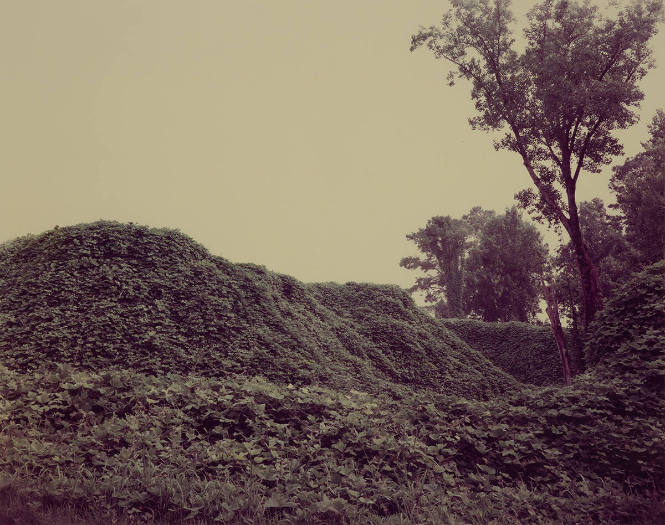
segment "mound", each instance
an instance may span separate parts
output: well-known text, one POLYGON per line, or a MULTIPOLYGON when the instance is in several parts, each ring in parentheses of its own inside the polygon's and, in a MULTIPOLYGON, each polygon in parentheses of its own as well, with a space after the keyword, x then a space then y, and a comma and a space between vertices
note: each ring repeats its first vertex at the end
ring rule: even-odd
MULTIPOLYGON (((296 386, 255 377, 200 377, 178 374, 143 374, 129 370, 77 371, 61 364, 52 370, 19 371, 0 366, 0 519, 30 522, 23 508, 48 513, 52 506, 172 522, 194 519, 224 523, 361 523, 636 524, 665 522, 665 327, 662 304, 665 267, 662 263, 636 275, 608 304, 593 326, 586 352, 599 360, 568 387, 525 388, 514 395, 483 400, 459 398, 409 386, 397 397, 381 393, 344 392, 319 385, 296 386)), ((245 291, 245 313, 258 316, 257 289, 276 297, 260 313, 278 311, 282 317, 265 317, 262 329, 294 316, 294 322, 331 323, 328 333, 304 324, 264 334, 273 341, 254 373, 274 372, 287 361, 274 341, 296 331, 306 345, 317 337, 316 358, 331 360, 340 351, 352 361, 351 347, 369 360, 368 371, 385 378, 408 360, 399 361, 401 352, 412 352, 427 364, 410 363, 410 374, 440 361, 442 378, 455 364, 461 371, 458 380, 474 377, 473 361, 459 355, 464 346, 437 321, 421 317, 406 296, 393 288, 358 285, 307 285, 246 265, 232 265, 189 247, 190 260, 170 259, 183 273, 163 272, 172 279, 196 273, 196 260, 224 268, 206 274, 216 288, 238 274, 248 279, 226 287, 245 291), (430 362, 419 352, 434 350, 430 362)), ((49 256, 31 266, 21 253, 34 253, 30 261, 40 260, 41 250, 21 252, 21 242, 39 243, 39 238, 20 241, 4 248, 4 272, 12 268, 7 259, 26 266, 13 278, 32 278, 56 294, 49 256)), ((171 235, 175 246, 192 242, 176 233, 144 230, 142 236, 171 235)), ((138 356, 155 361, 153 353, 121 346, 139 367, 138 356)), ((56 351, 33 343, 32 354, 47 358, 56 351)), ((83 269, 74 279, 100 293, 83 269)), ((304 367, 321 366, 301 353, 292 358, 304 367)), ((83 347, 79 355, 100 364, 104 361, 83 347)), ((258 337, 248 327, 231 342, 258 337)), ((15 365, 26 361, 5 351, 2 358, 15 365)), ((83 227, 119 230, 127 227, 106 224, 83 227)), ((343 362, 335 373, 354 372, 343 362)), ((98 523, 113 521, 100 517, 81 522, 98 523)), ((76 268, 64 255, 57 263, 76 268)), ((229 312, 224 323, 240 322, 229 312)), ((121 332, 119 345, 134 332, 121 332)), ((19 335, 14 319, 8 329, 19 335)), ((180 355, 167 357, 177 364, 180 355)))
MULTIPOLYGON (((634 275, 631 279, 616 291, 605 307, 597 316, 590 328, 585 347, 586 361, 592 366, 609 359, 616 362, 619 355, 625 353, 627 345, 648 335, 655 337, 665 337, 665 259, 634 275)), ((654 358, 654 353, 637 351, 632 353, 648 360, 654 358)))
MULTIPOLYGON (((479 351, 497 366, 522 382, 540 386, 562 384, 563 380, 558 350, 550 328, 519 322, 500 322, 490 323, 469 319, 442 319, 444 326, 457 335, 471 347, 479 351)), ((580 353, 570 336, 567 340, 567 346, 573 359, 573 365, 576 370, 582 370, 580 353)))
POLYGON ((585 354, 587 362, 594 366, 593 373, 598 379, 614 381, 616 390, 623 390, 634 398, 633 402, 640 405, 654 415, 659 414, 665 422, 665 261, 661 261, 636 274, 616 292, 591 325, 585 344, 585 354))
POLYGON ((395 384, 429 388, 442 392, 476 398, 488 398, 516 388, 516 382, 416 308, 410 298, 396 288, 367 285, 304 285, 292 278, 249 264, 234 264, 209 252, 186 236, 176 231, 106 222, 55 229, 37 236, 18 239, 0 248, 0 360, 11 368, 28 371, 46 363, 68 363, 89 369, 118 366, 149 374, 188 373, 220 378, 237 374, 248 376, 261 375, 274 381, 378 391, 395 384))

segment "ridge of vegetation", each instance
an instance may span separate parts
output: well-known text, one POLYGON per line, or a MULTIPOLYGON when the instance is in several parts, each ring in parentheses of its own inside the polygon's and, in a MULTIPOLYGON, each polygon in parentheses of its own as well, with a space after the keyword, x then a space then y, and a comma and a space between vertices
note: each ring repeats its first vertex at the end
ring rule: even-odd
MULTIPOLYGON (((448 329, 457 335, 472 348, 479 351, 498 367, 511 375, 521 382, 540 386, 563 384, 563 379, 558 349, 550 327, 514 321, 508 322, 488 322, 472 319, 445 318, 440 320, 448 329)), ((573 359, 574 370, 579 373, 584 370, 582 351, 579 342, 575 341, 571 334, 567 333, 566 344, 573 359)))
POLYGON ((351 283, 307 285, 252 264, 235 264, 211 254, 203 247, 178 231, 107 222, 100 222, 56 229, 9 243, 0 250, 0 357, 9 367, 26 371, 44 363, 66 363, 91 370, 114 365, 152 374, 174 372, 220 378, 237 375, 260 375, 278 382, 378 391, 405 386, 433 389, 466 397, 487 398, 517 389, 519 384, 419 310, 408 295, 395 287, 351 283))
POLYGON ((407 394, 400 399, 352 391, 346 394, 318 386, 290 387, 255 378, 238 380, 189 377, 170 374, 159 378, 129 371, 77 372, 63 365, 55 371, 23 374, 2 368, 0 445, 5 452, 0 460, 4 497, 18 507, 37 509, 65 502, 78 509, 94 508, 105 517, 119 513, 138 519, 178 522, 189 519, 230 523, 242 522, 275 523, 288 519, 293 523, 383 523, 400 516, 404 523, 575 523, 646 523, 648 517, 665 515, 652 490, 663 487, 662 400, 651 414, 632 391, 588 378, 571 389, 550 389, 509 400, 473 401, 430 393, 407 394), (632 414, 617 414, 617 403, 632 414), (603 422, 589 418, 590 410, 603 422))
MULTIPOLYGON (((177 356, 161 362, 143 351, 144 367, 129 359, 125 367, 112 353, 105 368, 102 354, 83 351, 74 363, 66 348, 48 353, 43 346, 22 344, 15 354, 7 347, 6 329, 22 335, 4 309, 2 331, 4 344, 0 369, 0 522, 45 524, 84 523, 308 523, 589 524, 662 523, 665 519, 665 330, 662 290, 665 285, 665 262, 645 269, 622 287, 594 323, 585 350, 594 366, 567 387, 527 387, 481 399, 461 396, 452 382, 437 391, 415 380, 381 392, 391 382, 373 383, 374 392, 360 392, 338 378, 328 384, 283 381, 279 373, 268 379, 252 372, 210 374, 177 367, 177 356)), ((377 362, 377 355, 402 367, 399 352, 413 339, 425 350, 430 339, 448 339, 449 352, 465 348, 491 375, 495 367, 448 332, 441 323, 418 312, 406 295, 393 288, 360 285, 306 284, 288 281, 294 288, 282 293, 308 301, 306 309, 321 309, 321 324, 334 321, 349 340, 339 343, 344 349, 356 341, 368 353, 361 358, 377 362)), ((64 231, 64 236, 25 239, 2 247, 3 272, 21 261, 26 266, 10 277, 19 283, 47 283, 77 267, 60 247, 75 232, 91 230, 100 236, 87 248, 95 258, 105 234, 128 230, 117 224, 99 223, 64 231), (41 246, 49 246, 55 262, 42 254, 41 246)), ((284 283, 281 277, 251 265, 236 265, 212 258, 181 234, 161 230, 177 246, 184 243, 188 259, 171 252, 170 264, 188 267, 196 260, 263 276, 264 282, 284 283)), ((146 262, 140 276, 167 270, 159 264, 159 235, 142 227, 131 227, 155 246, 152 271, 146 262)), ((72 274, 93 290, 108 289, 99 272, 86 273, 88 266, 72 274)), ((460 359, 458 381, 484 381, 466 371, 460 359)), ((19 295, 2 290, 11 300, 2 304, 15 305, 19 295)), ((27 287, 23 294, 40 298, 40 290, 27 287)), ((468 384, 462 393, 488 392, 468 384)), ((129 260, 140 260, 128 245, 129 260)), ((131 271, 116 261, 118 273, 131 271)), ((283 319, 297 310, 283 308, 283 319)), ((121 258, 106 257, 103 267, 121 258)))

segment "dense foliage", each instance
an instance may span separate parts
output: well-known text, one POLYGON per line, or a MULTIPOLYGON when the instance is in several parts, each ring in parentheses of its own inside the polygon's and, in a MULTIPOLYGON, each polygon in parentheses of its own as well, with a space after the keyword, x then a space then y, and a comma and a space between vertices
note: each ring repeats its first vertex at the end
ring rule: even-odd
POLYGON ((634 157, 628 159, 622 165, 615 167, 610 182, 610 187, 616 194, 617 203, 615 207, 620 211, 622 220, 626 230, 627 239, 635 250, 638 264, 652 264, 665 257, 665 112, 659 110, 649 126, 650 136, 649 140, 642 144, 644 150, 634 157))
MULTIPOLYGON (((590 256, 600 271, 599 286, 604 297, 610 297, 618 285, 626 281, 634 271, 638 269, 635 253, 625 237, 619 216, 609 214, 603 201, 597 197, 589 201, 581 202, 579 208, 580 227, 587 243, 590 256)), ((582 325, 583 296, 579 284, 576 258, 574 248, 570 242, 560 246, 552 262, 555 277, 554 284, 558 301, 562 314, 569 319, 574 329, 582 325)))
MULTIPOLYGON (((550 327, 518 322, 490 323, 469 319, 442 319, 443 324, 471 347, 481 352, 497 366, 512 375, 521 382, 540 386, 562 384, 563 381, 559 353, 550 327)), ((566 341, 569 352, 573 357, 573 365, 576 371, 581 371, 583 367, 580 345, 571 336, 566 341)))
POLYGON ((425 275, 416 279, 416 283, 409 291, 423 291, 427 302, 434 303, 441 303, 447 316, 460 316, 464 314, 465 308, 463 292, 464 279, 463 274, 464 261, 467 255, 468 245, 469 228, 465 221, 447 216, 438 216, 430 218, 425 227, 406 235, 407 240, 413 241, 422 255, 403 258, 400 262, 400 266, 413 270, 421 270, 425 275))
POLYGON ((546 248, 539 233, 534 226, 523 220, 516 208, 509 209, 503 214, 497 216, 494 212, 476 207, 460 219, 439 216, 429 219, 425 227, 406 236, 415 243, 422 255, 403 258, 400 263, 402 267, 422 271, 425 275, 416 279, 416 284, 409 290, 425 292, 425 301, 435 304, 434 311, 436 316, 444 318, 471 315, 490 321, 531 320, 539 310, 538 301, 540 293, 539 279, 542 272, 546 256, 546 248))
POLYGON ((470 251, 465 273, 466 278, 465 285, 468 312, 490 322, 499 321, 528 321, 533 319, 539 310, 540 282, 547 251, 540 234, 533 225, 522 219, 516 208, 506 210, 505 214, 489 219, 483 226, 477 243, 470 251))
MULTIPOLYGON (((489 393, 493 388, 478 385, 504 376, 438 322, 418 313, 406 295, 393 288, 352 284, 303 286, 255 267, 234 265, 214 258, 181 234, 99 222, 24 240, 3 247, 3 272, 21 267, 10 276, 35 310, 51 295, 63 299, 79 284, 91 293, 108 285, 97 272, 99 286, 69 259, 66 240, 75 234, 96 261, 105 252, 123 276, 142 259, 141 244, 124 247, 130 256, 125 266, 110 246, 129 232, 144 240, 149 260, 138 274, 147 278, 162 270, 165 290, 184 274, 193 261, 212 261, 252 275, 252 282, 290 283, 292 289, 285 291, 302 310, 319 311, 343 339, 330 350, 331 360, 356 343, 369 352, 357 361, 380 375, 379 361, 405 367, 408 360, 398 352, 442 338, 441 349, 459 373, 446 376, 444 388, 429 388, 416 380, 391 387, 389 380, 367 384, 371 387, 386 386, 386 391, 362 392, 348 387, 363 378, 360 372, 347 381, 336 375, 325 386, 310 376, 310 385, 294 372, 292 382, 277 373, 276 345, 236 375, 189 367, 165 349, 142 350, 143 367, 120 336, 115 342, 129 356, 125 366, 109 346, 96 354, 80 344, 75 353, 45 337, 34 323, 36 345, 17 327, 30 312, 16 291, 4 288, 12 313, 3 312, 0 382, 0 522, 44 524, 129 522, 254 523, 573 524, 662 523, 665 519, 665 327, 662 304, 665 268, 661 263, 636 276, 598 318, 586 354, 599 357, 597 367, 578 377, 571 387, 504 388, 505 393, 482 400, 447 393, 489 393), (464 348, 485 375, 477 377, 461 353, 464 348), (13 350, 6 334, 7 329, 24 338, 13 350), (60 268, 78 269, 69 281, 60 268), (161 267, 159 252, 173 249, 161 267), (50 285, 41 292, 25 283, 50 285), (172 282, 166 279, 168 266, 173 266, 172 282), (86 231, 95 241, 85 243, 86 231)), ((292 360, 307 371, 313 359, 293 349, 292 360)), ((421 374, 434 373, 435 360, 413 364, 421 374)), ((266 317, 266 324, 298 317, 294 308, 278 319, 266 317)), ((77 312, 87 329, 110 330, 106 325, 89 326, 83 310, 77 312)), ((186 274, 194 287, 198 265, 186 274)), ((113 306, 111 294, 100 298, 109 309, 113 306)), ((121 291, 130 288, 128 281, 114 281, 121 291)), ((131 290, 143 290, 136 275, 131 290)), ((76 307, 66 301, 60 314, 76 307)), ((64 324, 67 338, 74 328, 64 324)), ((354 373, 347 368, 330 374, 354 373)), ((147 304, 145 294, 136 303, 147 304)))
MULTIPOLYGON (((591 366, 600 362, 604 366, 622 363, 645 375, 650 368, 662 369, 663 350, 665 330, 665 261, 661 261, 637 274, 617 291, 592 325, 587 335, 586 360, 591 366)), ((661 377, 660 389, 665 386, 662 382, 665 377, 661 377)))
POLYGON ((0 359, 13 368, 28 371, 44 362, 61 362, 92 369, 113 364, 152 374, 176 371, 221 378, 236 374, 263 376, 277 381, 379 391, 394 385, 422 386, 469 397, 488 397, 517 387, 514 380, 455 338, 437 322, 419 311, 407 294, 394 287, 356 284, 306 286, 291 277, 276 274, 254 265, 238 265, 209 254, 207 250, 179 232, 105 222, 61 228, 36 236, 17 240, 3 248, 0 257, 0 359))
POLYGON ((662 462, 665 452, 662 398, 652 398, 646 405, 632 386, 586 378, 571 389, 538 390, 512 399, 481 402, 431 394, 406 394, 399 399, 356 392, 345 394, 316 386, 294 387, 257 379, 221 380, 173 375, 154 377, 126 371, 78 372, 62 367, 50 373, 22 374, 0 368, 1 472, 5 496, 15 508, 66 503, 101 513, 120 513, 163 520, 193 517, 230 524, 242 521, 273 523, 286 517, 297 523, 379 523, 392 517, 395 523, 631 523, 656 522, 665 516, 665 509, 658 499, 664 484, 662 462))
POLYGON ((622 146, 614 132, 629 127, 637 121, 639 105, 643 97, 639 82, 654 65, 650 44, 662 18, 663 0, 638 0, 620 5, 615 3, 612 10, 602 9, 598 2, 567 0, 547 0, 536 3, 529 10, 524 30, 526 47, 516 46, 510 0, 453 0, 451 9, 442 16, 440 25, 422 29, 412 37, 411 51, 423 45, 451 66, 449 77, 451 86, 457 78, 468 81, 472 87, 470 95, 477 112, 470 120, 472 127, 486 131, 498 131, 502 135, 494 141, 495 147, 512 151, 520 156, 532 186, 517 195, 519 202, 542 218, 564 227, 574 248, 583 298, 585 327, 589 324, 602 304, 597 267, 589 255, 587 243, 580 228, 576 192, 580 176, 584 173, 598 173, 616 156, 622 153, 622 146))

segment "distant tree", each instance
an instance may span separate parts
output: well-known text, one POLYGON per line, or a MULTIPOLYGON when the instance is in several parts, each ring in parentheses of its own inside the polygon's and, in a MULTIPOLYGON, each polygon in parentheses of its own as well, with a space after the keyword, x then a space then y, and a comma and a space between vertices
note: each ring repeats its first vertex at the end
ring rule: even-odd
POLYGON ((460 317, 464 314, 463 295, 463 266, 466 253, 469 230, 468 224, 459 219, 454 219, 449 216, 436 216, 427 221, 426 226, 413 233, 406 235, 407 239, 414 242, 424 257, 406 257, 401 260, 400 266, 409 269, 416 269, 424 271, 426 276, 417 278, 416 283, 409 291, 423 291, 427 302, 438 303, 445 296, 445 306, 441 304, 437 306, 437 316, 460 317))
POLYGON ((496 216, 495 212, 476 207, 461 219, 449 217, 432 217, 424 228, 407 235, 407 239, 414 241, 423 256, 402 258, 400 265, 405 268, 422 270, 426 276, 417 278, 416 283, 409 291, 425 291, 425 301, 436 304, 434 310, 437 317, 461 317, 471 314, 488 321, 529 320, 538 310, 538 294, 537 277, 544 263, 546 251, 539 234, 534 227, 523 220, 515 208, 507 211, 504 215, 496 216))
POLYGON ((486 210, 479 206, 474 206, 467 214, 462 217, 462 220, 468 225, 470 232, 470 247, 477 245, 480 234, 487 223, 496 217, 496 212, 493 210, 486 210))
POLYGON ((613 131, 629 127, 637 121, 636 111, 643 96, 637 84, 654 65, 649 43, 662 16, 662 0, 636 0, 610 17, 589 2, 544 0, 529 11, 525 32, 526 46, 523 51, 516 49, 510 26, 513 21, 509 0, 451 0, 453 8, 443 15, 441 26, 422 30, 412 37, 411 51, 425 44, 437 58, 445 59, 454 66, 448 77, 452 86, 456 77, 472 83, 471 97, 479 114, 469 120, 472 128, 488 131, 507 130, 494 146, 519 153, 536 191, 530 188, 516 195, 521 205, 553 224, 560 224, 567 232, 573 247, 583 296, 584 320, 587 325, 603 304, 598 273, 581 230, 576 197, 577 183, 582 172, 597 172, 623 150, 613 131))
POLYGON ((509 321, 514 320, 526 322, 533 319, 539 310, 540 284, 539 280, 546 260, 547 251, 540 234, 535 227, 522 219, 516 208, 511 208, 502 215, 490 219, 483 227, 478 244, 470 249, 465 273, 466 309, 468 313, 472 313, 487 321, 509 321))
POLYGON ((616 194, 617 204, 612 206, 620 211, 626 232, 626 238, 635 250, 637 255, 637 262, 640 267, 652 264, 665 257, 665 112, 659 110, 649 126, 650 139, 642 144, 644 151, 626 161, 623 165, 616 167, 610 181, 610 187, 616 194))

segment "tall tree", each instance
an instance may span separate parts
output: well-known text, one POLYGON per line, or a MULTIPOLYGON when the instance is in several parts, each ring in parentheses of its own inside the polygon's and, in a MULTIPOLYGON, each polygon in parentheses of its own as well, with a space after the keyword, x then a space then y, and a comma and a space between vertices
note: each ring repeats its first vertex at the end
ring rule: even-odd
POLYGON ((618 208, 621 213, 626 232, 626 238, 637 252, 639 265, 643 266, 652 264, 665 257, 665 112, 659 110, 649 126, 650 139, 642 144, 644 151, 626 161, 623 165, 616 167, 610 181, 610 187, 616 194, 617 204, 612 207, 618 208))
POLYGON ((551 328, 559 351, 560 360, 562 365, 563 378, 566 385, 570 384, 572 374, 569 357, 564 334, 559 315, 558 303, 552 286, 546 282, 544 278, 541 278, 541 283, 546 304, 546 312, 550 321, 551 328))
POLYGON ((479 206, 475 206, 466 214, 461 219, 469 226, 471 238, 470 242, 473 247, 477 244, 480 234, 487 223, 496 217, 496 212, 493 210, 486 210, 479 206))
POLYGON ((571 0, 545 0, 530 9, 525 31, 526 43, 524 50, 517 50, 511 29, 510 0, 451 0, 453 8, 444 14, 440 26, 422 30, 412 37, 411 51, 425 44, 437 59, 445 59, 454 66, 448 75, 451 85, 457 77, 472 83, 471 95, 478 114, 469 120, 473 129, 506 131, 494 146, 518 153, 536 190, 529 188, 517 194, 518 202, 541 218, 562 225, 573 244, 583 296, 585 325, 589 323, 602 305, 597 266, 593 261, 581 231, 576 198, 577 183, 582 172, 597 172, 623 150, 612 131, 630 126, 638 120, 636 112, 643 95, 637 84, 654 65, 649 45, 662 15, 662 0, 637 0, 612 15, 606 15, 596 6, 571 0))
MULTIPOLYGON (((634 254, 623 235, 619 217, 615 215, 609 215, 602 200, 597 197, 589 201, 580 202, 579 208, 580 226, 594 264, 600 268, 599 285, 604 296, 608 296, 631 272, 634 262, 634 254)), ((555 277, 554 286, 558 302, 565 316, 570 319, 575 333, 582 320, 581 315, 583 302, 583 298, 576 275, 576 261, 574 247, 569 242, 560 246, 552 262, 555 277)))

